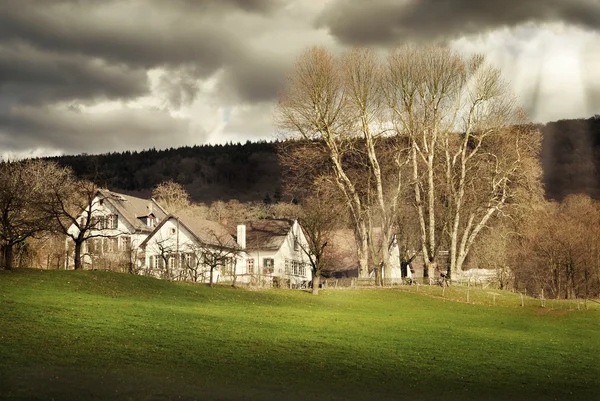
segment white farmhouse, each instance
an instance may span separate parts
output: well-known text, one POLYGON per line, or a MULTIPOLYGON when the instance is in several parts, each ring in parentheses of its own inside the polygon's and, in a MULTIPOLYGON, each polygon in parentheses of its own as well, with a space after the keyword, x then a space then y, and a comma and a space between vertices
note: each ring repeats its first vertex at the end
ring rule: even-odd
POLYGON ((243 282, 280 286, 290 286, 294 287, 305 286, 312 280, 312 270, 308 258, 303 249, 307 249, 307 240, 298 222, 284 219, 267 219, 254 221, 238 225, 236 238, 241 248, 245 250, 241 257, 242 267, 239 272, 243 282))
POLYGON ((166 217, 140 245, 142 251, 139 255, 142 267, 140 273, 151 276, 171 280, 184 280, 200 282, 211 282, 211 269, 213 282, 218 282, 221 276, 233 277, 240 260, 241 249, 234 239, 225 227, 216 222, 182 216, 176 216, 171 214, 166 217))
POLYGON ((173 280, 185 280, 208 283, 211 279, 211 269, 213 282, 232 282, 258 285, 295 287, 306 286, 312 279, 312 272, 307 257, 302 250, 302 245, 306 250, 306 239, 297 221, 285 220, 259 220, 237 225, 234 237, 227 228, 216 222, 183 216, 168 215, 140 245, 141 253, 141 273, 155 277, 173 280))
MULTIPOLYGON (((103 268, 110 264, 125 263, 131 269, 140 245, 167 214, 163 208, 153 199, 147 200, 106 190, 99 190, 92 202, 78 218, 79 225, 83 227, 88 216, 91 212, 91 229, 86 232, 82 248, 82 263, 94 269, 101 264, 103 268)), ((67 267, 71 266, 73 261, 72 252, 74 242, 67 237, 66 248, 68 253, 67 262, 67 267)), ((80 229, 74 223, 69 229, 69 233, 78 234, 80 229)))

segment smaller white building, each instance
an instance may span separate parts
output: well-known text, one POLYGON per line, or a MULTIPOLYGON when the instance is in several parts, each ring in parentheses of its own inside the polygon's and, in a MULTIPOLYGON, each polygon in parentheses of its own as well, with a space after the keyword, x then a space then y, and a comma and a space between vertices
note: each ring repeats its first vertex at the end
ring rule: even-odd
POLYGON ((312 270, 309 259, 303 249, 308 249, 306 238, 297 220, 277 219, 266 219, 247 222, 237 226, 236 239, 241 248, 245 251, 241 256, 240 278, 244 282, 261 285, 269 285, 294 288, 307 286, 312 279, 312 270))
MULTIPOLYGON (((390 263, 391 271, 390 278, 393 284, 400 284, 402 281, 402 279, 410 279, 413 277, 414 271, 412 267, 409 263, 404 260, 406 255, 402 255, 401 252, 396 235, 395 234, 389 248, 390 263)), ((385 278, 385 271, 384 276, 385 278)))

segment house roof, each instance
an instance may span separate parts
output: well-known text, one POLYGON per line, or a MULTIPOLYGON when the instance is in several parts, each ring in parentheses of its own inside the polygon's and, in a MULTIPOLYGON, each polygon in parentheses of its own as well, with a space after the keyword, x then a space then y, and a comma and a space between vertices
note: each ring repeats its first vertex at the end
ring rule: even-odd
POLYGON ((154 229, 147 226, 145 221, 140 220, 152 215, 162 221, 167 215, 166 211, 153 199, 144 199, 128 195, 121 194, 106 190, 99 190, 98 193, 101 197, 110 203, 125 220, 137 230, 146 232, 150 232, 154 229))
POLYGON ((172 219, 179 221, 179 224, 192 234, 201 244, 210 245, 217 247, 232 248, 238 248, 238 244, 228 231, 226 227, 216 222, 207 220, 199 219, 183 215, 181 216, 170 214, 163 219, 160 224, 156 226, 152 232, 140 245, 141 248, 145 247, 148 242, 161 228, 166 222, 172 219))
POLYGON ((285 219, 264 219, 246 222, 246 249, 250 251, 255 250, 278 250, 284 242, 293 225, 293 221, 285 219))
POLYGON ((234 248, 238 247, 237 243, 226 227, 216 222, 208 220, 198 219, 191 218, 187 216, 181 216, 179 220, 201 243, 210 245, 234 248))

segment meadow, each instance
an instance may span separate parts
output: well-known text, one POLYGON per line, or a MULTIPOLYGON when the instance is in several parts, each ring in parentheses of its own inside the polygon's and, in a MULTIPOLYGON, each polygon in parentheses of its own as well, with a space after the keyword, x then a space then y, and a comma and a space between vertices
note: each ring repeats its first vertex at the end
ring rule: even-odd
POLYGON ((453 400, 600 400, 600 310, 594 301, 584 305, 571 301, 549 301, 543 309, 538 300, 527 298, 522 308, 520 295, 496 290, 470 289, 467 304, 465 288, 448 288, 442 295, 440 287, 416 286, 387 289, 326 289, 317 296, 298 290, 251 290, 168 282, 145 277, 98 271, 53 271, 20 269, 0 272, 0 399, 137 399, 364 400, 368 399, 453 400))

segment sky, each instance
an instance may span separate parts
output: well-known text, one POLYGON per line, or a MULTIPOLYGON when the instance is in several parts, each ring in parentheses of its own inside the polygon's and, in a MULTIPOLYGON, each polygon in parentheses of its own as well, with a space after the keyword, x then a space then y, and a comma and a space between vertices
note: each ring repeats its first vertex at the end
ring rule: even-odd
POLYGON ((278 134, 273 123, 273 110, 285 79, 295 59, 309 46, 323 46, 337 53, 354 46, 366 46, 385 51, 406 42, 443 43, 464 54, 483 53, 493 65, 499 67, 533 122, 546 122, 558 119, 588 117, 600 113, 600 0, 196 0, 1 0, 0 5, 0 156, 6 158, 135 150, 277 138, 278 134))

